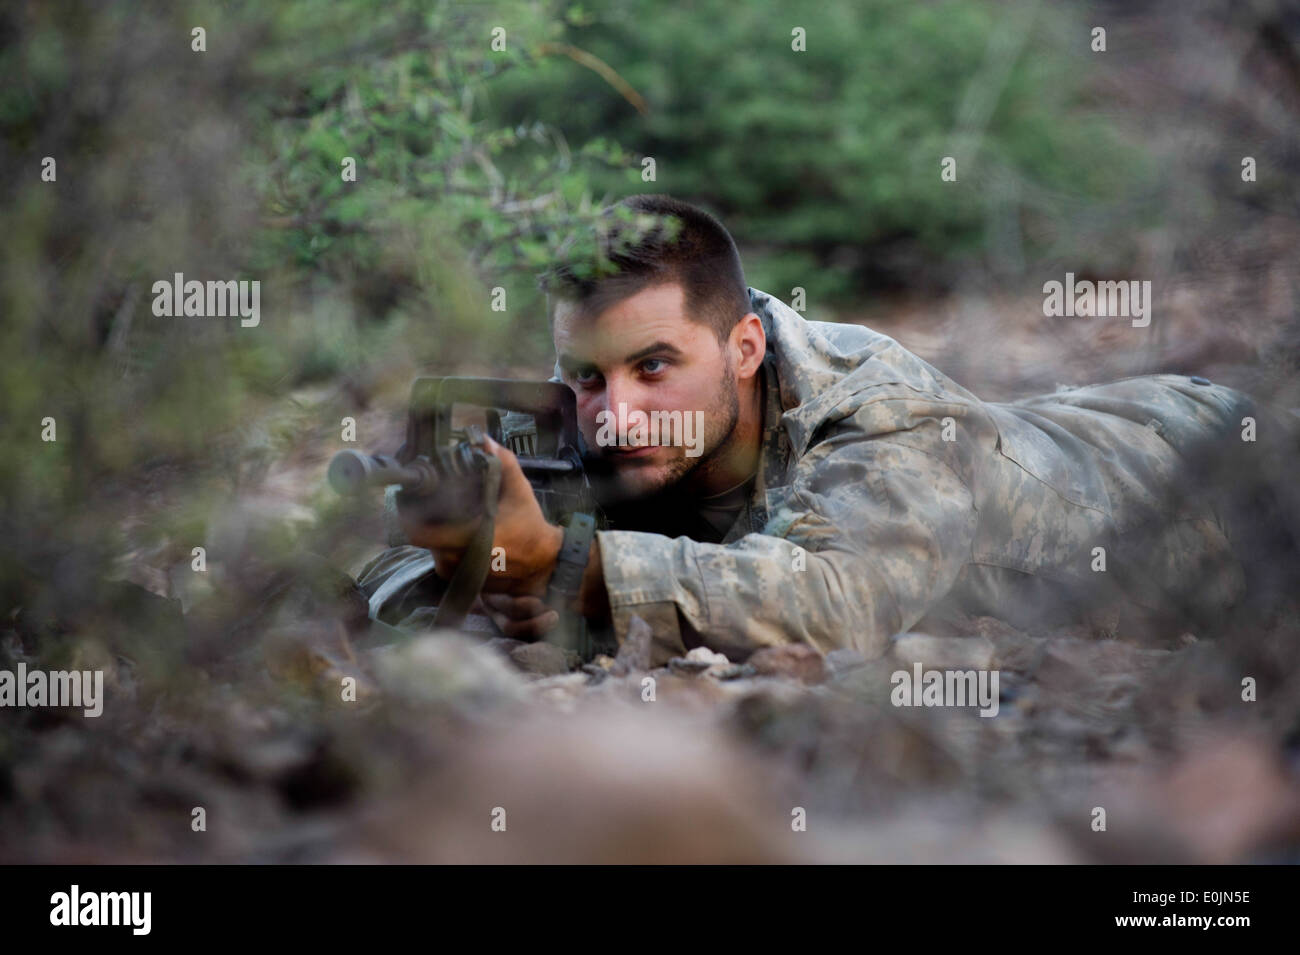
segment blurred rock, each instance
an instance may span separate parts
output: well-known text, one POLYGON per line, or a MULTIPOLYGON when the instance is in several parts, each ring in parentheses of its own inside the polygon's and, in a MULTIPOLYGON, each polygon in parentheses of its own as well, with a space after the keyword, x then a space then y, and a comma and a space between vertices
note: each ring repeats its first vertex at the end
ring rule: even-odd
POLYGON ((661 864, 810 862, 812 842, 790 834, 790 810, 767 789, 762 767, 730 745, 717 728, 687 719, 667 709, 610 706, 572 718, 548 714, 465 738, 439 769, 380 811, 370 813, 355 846, 342 846, 341 854, 395 862, 448 863, 661 864))
POLYGON ((715 679, 722 681, 732 681, 757 676, 757 670, 749 663, 733 664, 714 670, 712 674, 715 679))
POLYGON ((668 668, 675 673, 685 675, 693 675, 700 674, 709 669, 710 665, 707 661, 682 657, 674 657, 668 661, 668 668))
POLYGON ((720 673, 729 672, 733 666, 724 654, 712 651, 706 647, 697 647, 688 652, 684 658, 691 668, 717 679, 720 673))
POLYGON ((519 669, 526 673, 542 676, 549 676, 568 673, 570 668, 565 651, 556 645, 540 641, 532 643, 525 643, 509 651, 510 658, 519 669))
POLYGON ((562 711, 571 712, 576 708, 577 700, 589 683, 589 676, 583 672, 566 673, 544 677, 533 683, 532 688, 538 698, 556 706, 562 711))
POLYGON ((1102 785, 1072 802, 1060 825, 1098 861, 1110 863, 1197 864, 1238 864, 1266 861, 1269 854, 1295 852, 1300 845, 1300 784, 1286 771, 1275 746, 1264 737, 1219 731, 1199 739, 1187 753, 1168 766, 1150 766, 1135 773, 1109 776, 1102 785), (1087 820, 1093 806, 1101 806, 1107 811, 1107 832, 1091 832, 1087 820))
POLYGON ((414 638, 405 644, 377 648, 369 652, 376 679, 383 692, 401 700, 420 703, 462 703, 494 705, 526 699, 525 679, 494 651, 455 632, 445 631, 414 638))
POLYGON ((829 672, 823 657, 818 651, 804 644, 787 644, 761 649, 752 654, 747 661, 758 675, 787 677, 809 685, 820 683, 827 679, 829 672))
POLYGON ((730 662, 727 657, 723 654, 715 652, 705 647, 698 647, 689 651, 686 655, 686 659, 695 662, 702 662, 709 666, 726 666, 730 662))
POLYGON ((1081 672, 1094 676, 1141 673, 1155 667, 1167 664, 1172 658, 1172 651, 1144 648, 1118 641, 1092 641, 1055 639, 1044 643, 1042 658, 1035 674, 1046 683, 1067 682, 1081 672))
POLYGON ((899 664, 910 667, 918 662, 928 669, 963 669, 990 670, 995 668, 995 655, 992 643, 981 636, 957 637, 939 637, 918 633, 903 633, 894 637, 889 646, 889 656, 899 664))

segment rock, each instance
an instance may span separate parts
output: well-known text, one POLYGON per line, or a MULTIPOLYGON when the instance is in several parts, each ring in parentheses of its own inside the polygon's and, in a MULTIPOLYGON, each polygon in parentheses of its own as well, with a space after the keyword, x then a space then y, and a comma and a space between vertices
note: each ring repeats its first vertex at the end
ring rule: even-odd
POLYGON ((404 644, 379 647, 369 652, 377 682, 385 693, 414 702, 428 703, 465 702, 492 704, 517 701, 525 698, 524 681, 499 654, 476 642, 455 632, 441 631, 417 637, 404 644))
POLYGON ((716 665, 727 666, 730 662, 727 657, 723 654, 715 652, 705 647, 696 647, 687 653, 685 659, 696 662, 703 662, 711 666, 716 665))
POLYGON ((1102 677, 1131 677, 1168 664, 1172 656, 1172 651, 1140 647, 1118 641, 1105 641, 1053 639, 1046 642, 1032 675, 1046 687, 1075 688, 1091 683, 1102 677))
POLYGON ((992 642, 980 636, 958 637, 939 637, 918 633, 901 633, 892 639, 888 653, 897 663, 908 666, 919 663, 928 669, 965 669, 986 670, 995 668, 995 655, 992 642))
POLYGON ((702 673, 710 668, 710 663, 703 660, 675 657, 668 662, 668 667, 672 672, 684 675, 694 675, 702 673))
POLYGON ((711 650, 706 647, 696 647, 687 653, 685 657, 676 657, 669 661, 669 669, 673 672, 686 675, 705 673, 715 676, 719 673, 730 669, 732 665, 725 655, 711 650))
POLYGON ((576 709, 577 698, 588 684, 589 678, 585 673, 578 672, 547 676, 533 683, 533 689, 540 700, 558 707, 562 712, 572 712, 576 709))
POLYGON ((816 846, 804 833, 791 833, 789 803, 772 783, 769 768, 734 742, 724 730, 667 707, 605 705, 576 720, 549 706, 529 720, 509 721, 473 730, 451 741, 451 750, 396 791, 389 800, 369 808, 360 826, 349 829, 351 855, 363 847, 371 858, 394 862, 602 864, 730 864, 803 863, 817 861, 816 846), (499 806, 505 832, 492 830, 490 813, 499 806))
POLYGON ((818 651, 804 644, 787 644, 773 647, 767 647, 755 652, 748 661, 757 674, 767 676, 780 676, 798 680, 809 685, 820 683, 827 679, 828 672, 824 658, 818 651))
POLYGON ((733 664, 713 670, 710 675, 721 681, 728 681, 757 676, 757 670, 749 663, 743 664, 733 664))
POLYGON ((222 740, 221 758, 231 771, 260 782, 273 781, 310 762, 313 748, 312 741, 306 733, 278 733, 251 740, 245 738, 222 740))
POLYGON ((550 676, 566 674, 570 671, 569 660, 564 650, 556 645, 544 642, 525 643, 509 651, 510 658, 518 668, 526 673, 542 676, 550 676))

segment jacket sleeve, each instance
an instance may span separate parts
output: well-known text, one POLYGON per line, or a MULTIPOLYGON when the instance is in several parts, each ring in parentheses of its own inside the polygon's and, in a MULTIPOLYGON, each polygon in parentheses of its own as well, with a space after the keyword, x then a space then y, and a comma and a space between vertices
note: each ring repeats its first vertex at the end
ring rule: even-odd
POLYGON ((643 617, 655 634, 655 663, 701 644, 738 661, 761 647, 802 641, 824 653, 847 646, 872 657, 882 653, 889 637, 917 622, 952 586, 971 553, 977 519, 971 491, 941 448, 937 421, 929 417, 907 431, 870 437, 854 427, 840 428, 802 455, 789 485, 768 491, 768 518, 762 530, 725 545, 630 531, 599 531, 600 556, 617 638, 621 645, 633 615, 643 617))

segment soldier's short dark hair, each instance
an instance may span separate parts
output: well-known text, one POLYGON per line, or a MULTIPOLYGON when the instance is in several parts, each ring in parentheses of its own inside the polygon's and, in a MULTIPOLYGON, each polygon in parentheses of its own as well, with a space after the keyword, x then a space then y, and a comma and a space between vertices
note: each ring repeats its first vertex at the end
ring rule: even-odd
POLYGON ((581 315, 595 315, 619 301, 655 285, 676 283, 682 286, 689 316, 713 328, 719 339, 724 341, 741 318, 752 309, 737 247, 725 227, 708 212, 665 194, 640 194, 624 198, 603 211, 593 249, 556 264, 541 276, 539 286, 548 296, 548 309, 555 298, 576 304, 581 315))

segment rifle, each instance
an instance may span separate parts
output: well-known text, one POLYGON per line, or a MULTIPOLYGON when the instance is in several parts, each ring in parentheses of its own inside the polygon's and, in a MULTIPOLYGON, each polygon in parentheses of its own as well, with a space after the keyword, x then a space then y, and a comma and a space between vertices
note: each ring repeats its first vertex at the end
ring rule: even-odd
MULTIPOLYGON (((575 513, 597 513, 584 462, 586 449, 577 424, 576 403, 572 390, 557 382, 455 377, 420 377, 412 385, 405 441, 395 455, 340 451, 330 461, 327 480, 339 494, 358 495, 368 488, 398 486, 397 500, 427 522, 459 522, 484 517, 439 603, 432 625, 454 629, 461 626, 489 571, 501 463, 475 445, 477 425, 453 430, 452 417, 458 405, 483 409, 488 435, 515 453, 548 522, 563 523, 575 513)), ((584 620, 564 607, 552 605, 562 618, 546 639, 588 658, 593 650, 584 620)))

